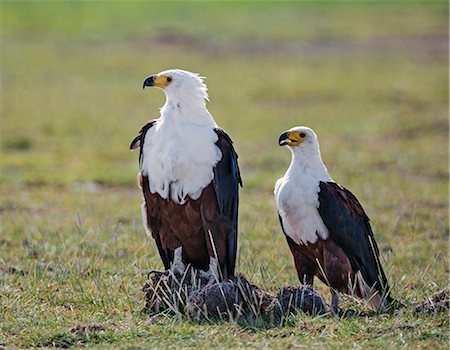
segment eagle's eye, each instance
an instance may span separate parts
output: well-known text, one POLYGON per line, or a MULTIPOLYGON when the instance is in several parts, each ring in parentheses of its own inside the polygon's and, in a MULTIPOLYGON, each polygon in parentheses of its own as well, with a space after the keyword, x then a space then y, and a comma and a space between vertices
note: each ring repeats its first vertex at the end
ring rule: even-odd
POLYGON ((300 132, 300 137, 303 138, 307 135, 306 134, 302 132, 301 134, 300 132))
POLYGON ((173 78, 169 76, 170 77, 166 77, 168 78, 166 79, 169 84, 173 79, 173 78))

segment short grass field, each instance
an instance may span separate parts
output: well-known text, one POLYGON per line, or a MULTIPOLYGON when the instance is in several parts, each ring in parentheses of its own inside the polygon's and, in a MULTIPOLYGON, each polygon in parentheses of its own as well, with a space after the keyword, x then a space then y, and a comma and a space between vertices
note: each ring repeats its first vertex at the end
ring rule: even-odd
MULTIPOLYGON (((102 2, 2 1, 1 5, 0 244, 0 346, 9 349, 43 347, 85 347, 99 349, 217 349, 240 348, 277 349, 300 348, 387 348, 448 349, 449 331, 448 314, 419 315, 413 311, 417 302, 448 285, 448 145, 448 5, 446 1, 242 2, 102 2), (140 217, 141 194, 136 184, 139 154, 128 151, 129 143, 146 121, 157 116, 165 98, 161 91, 141 88, 145 76, 170 68, 185 68, 206 75, 211 100, 208 106, 217 121, 233 139, 238 152, 244 187, 240 193, 238 270, 256 284, 276 293, 283 285, 298 283, 290 252, 280 228, 272 193, 274 184, 289 165, 290 153, 277 145, 279 133, 295 125, 310 125, 318 134, 324 160, 333 178, 351 190, 358 197, 371 219, 394 296, 407 306, 391 315, 365 315, 368 310, 358 301, 343 297, 340 306, 362 312, 346 318, 294 316, 281 328, 236 323, 200 323, 166 314, 152 319, 142 311, 145 297, 141 291, 148 270, 163 268, 153 241, 145 236, 140 217), (73 330, 91 323, 100 327, 89 332, 73 330)), ((327 286, 317 283, 316 288, 330 301, 327 286)))

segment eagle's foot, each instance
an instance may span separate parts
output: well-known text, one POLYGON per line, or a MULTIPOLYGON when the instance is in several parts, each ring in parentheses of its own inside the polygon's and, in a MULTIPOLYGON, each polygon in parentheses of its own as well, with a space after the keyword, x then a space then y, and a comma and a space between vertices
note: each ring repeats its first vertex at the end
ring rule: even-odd
POLYGON ((182 258, 182 247, 179 247, 175 249, 174 254, 174 259, 169 270, 169 273, 174 276, 180 276, 180 277, 184 275, 186 269, 186 265, 183 263, 182 258))
POLYGON ((204 271, 200 270, 199 277, 207 280, 207 286, 220 282, 220 276, 219 274, 217 261, 216 259, 211 257, 208 271, 204 271))
POLYGON ((186 269, 186 265, 185 267, 184 263, 180 263, 176 264, 174 262, 171 266, 170 270, 169 268, 169 273, 174 275, 177 276, 183 276, 186 269))
POLYGON ((337 292, 333 292, 332 290, 331 294, 332 294, 330 311, 332 316, 337 316, 339 311, 338 303, 339 301, 339 297, 337 292))

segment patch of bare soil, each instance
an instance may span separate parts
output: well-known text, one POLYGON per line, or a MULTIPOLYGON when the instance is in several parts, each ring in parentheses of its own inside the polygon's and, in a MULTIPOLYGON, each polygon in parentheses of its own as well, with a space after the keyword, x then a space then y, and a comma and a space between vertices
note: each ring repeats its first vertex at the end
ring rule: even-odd
POLYGON ((17 268, 11 265, 8 265, 0 264, 0 277, 2 274, 9 275, 14 275, 14 274, 23 276, 27 274, 27 271, 17 268))
POLYGON ((70 328, 70 332, 73 333, 82 333, 87 335, 91 332, 98 332, 105 331, 105 327, 100 324, 96 323, 89 323, 85 324, 79 323, 74 325, 70 328))
POLYGON ((405 54, 413 57, 429 59, 438 57, 445 58, 448 54, 448 36, 441 34, 419 36, 352 38, 335 38, 321 37, 303 41, 293 40, 256 40, 251 41, 243 39, 237 40, 232 43, 226 42, 222 43, 187 33, 176 32, 167 28, 155 33, 151 38, 135 39, 134 44, 140 47, 158 47, 180 49, 198 52, 211 56, 238 55, 250 56, 269 55, 281 52, 285 55, 296 56, 314 56, 360 54, 378 54, 382 53, 395 54, 405 54))
POLYGON ((427 298, 423 300, 416 306, 415 311, 419 313, 433 314, 440 312, 450 312, 450 287, 447 287, 431 295, 427 298))

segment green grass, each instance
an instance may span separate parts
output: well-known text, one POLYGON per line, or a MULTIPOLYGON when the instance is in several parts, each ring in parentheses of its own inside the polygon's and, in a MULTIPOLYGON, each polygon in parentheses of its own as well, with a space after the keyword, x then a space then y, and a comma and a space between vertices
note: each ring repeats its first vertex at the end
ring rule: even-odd
MULTIPOLYGON (((94 348, 344 348, 448 348, 448 314, 421 316, 413 313, 413 303, 448 285, 448 6, 446 2, 111 2, 10 2, 1 2, 1 71, 2 75, 0 141, 0 344, 9 348, 86 346, 94 348), (203 325, 165 315, 153 320, 141 312, 144 302, 140 289, 150 268, 163 268, 153 242, 144 236, 139 209, 141 196, 135 182, 138 154, 128 152, 128 144, 146 120, 156 117, 164 99, 162 92, 140 89, 145 76, 172 67, 188 69, 206 75, 211 101, 208 108, 235 141, 245 187, 241 190, 239 270, 253 282, 275 292, 284 285, 298 283, 289 250, 280 229, 272 194, 273 183, 288 167, 290 152, 277 146, 278 134, 295 125, 308 125, 318 133, 323 157, 332 176, 358 196, 370 217, 395 296, 409 307, 391 316, 383 315, 337 319, 296 316, 283 328, 251 328, 232 323, 203 325), (101 324, 105 330, 87 333, 69 331, 73 325, 92 322, 101 324)), ((342 306, 363 311, 365 307, 347 298, 342 306)), ((317 287, 328 298, 327 288, 318 282, 317 287)))

